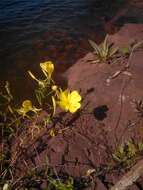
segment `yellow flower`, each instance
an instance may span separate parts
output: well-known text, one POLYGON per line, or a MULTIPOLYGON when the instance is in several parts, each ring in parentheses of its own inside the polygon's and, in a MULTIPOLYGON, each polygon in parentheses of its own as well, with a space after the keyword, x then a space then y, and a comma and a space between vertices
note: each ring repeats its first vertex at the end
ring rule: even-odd
POLYGON ((72 91, 71 93, 67 90, 63 91, 62 90, 59 94, 59 99, 58 104, 60 107, 62 109, 66 111, 68 111, 72 113, 76 112, 81 106, 80 100, 81 102, 81 97, 77 91, 72 91))
POLYGON ((40 111, 42 109, 38 109, 33 106, 31 101, 29 100, 25 100, 24 102, 23 100, 22 107, 16 111, 21 115, 25 116, 27 113, 31 111, 37 113, 37 111, 40 111))
POLYGON ((54 64, 50 61, 45 61, 47 62, 40 63, 40 68, 41 66, 42 70, 46 77, 49 76, 47 77, 51 78, 51 76, 54 70, 54 64))

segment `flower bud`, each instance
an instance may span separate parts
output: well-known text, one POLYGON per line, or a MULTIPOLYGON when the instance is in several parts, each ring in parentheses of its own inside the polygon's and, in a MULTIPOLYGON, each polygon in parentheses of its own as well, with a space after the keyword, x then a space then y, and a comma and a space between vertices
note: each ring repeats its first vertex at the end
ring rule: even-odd
POLYGON ((51 87, 53 91, 56 91, 58 89, 57 85, 54 85, 51 87))

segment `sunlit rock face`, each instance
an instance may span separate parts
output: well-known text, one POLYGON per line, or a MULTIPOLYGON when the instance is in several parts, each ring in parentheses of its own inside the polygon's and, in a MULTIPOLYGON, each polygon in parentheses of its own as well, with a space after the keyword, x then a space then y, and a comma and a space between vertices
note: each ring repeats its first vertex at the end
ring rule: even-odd
MULTIPOLYGON (((91 60, 97 59, 98 58, 91 53, 87 54, 83 59, 81 59, 73 66, 68 70, 66 75, 68 80, 68 84, 71 89, 76 89, 81 91, 81 94, 86 97, 85 100, 85 106, 88 101, 90 109, 95 111, 94 114, 97 120, 103 120, 107 126, 106 130, 113 130, 117 123, 117 119, 122 108, 122 116, 121 116, 118 130, 122 132, 122 127, 126 125, 130 119, 134 121, 138 116, 135 113, 133 102, 136 99, 142 99, 143 95, 142 84, 143 77, 142 73, 143 67, 142 61, 143 57, 143 50, 138 50, 140 51, 135 52, 131 60, 131 66, 128 72, 123 73, 114 79, 113 80, 109 80, 112 75, 119 71, 127 64, 127 60, 121 61, 121 60, 116 64, 114 64, 114 60, 111 61, 110 64, 106 63, 95 64, 91 64, 91 60)), ((109 41, 120 48, 127 47, 135 41, 140 42, 143 38, 143 24, 126 24, 115 34, 109 36, 109 41)))

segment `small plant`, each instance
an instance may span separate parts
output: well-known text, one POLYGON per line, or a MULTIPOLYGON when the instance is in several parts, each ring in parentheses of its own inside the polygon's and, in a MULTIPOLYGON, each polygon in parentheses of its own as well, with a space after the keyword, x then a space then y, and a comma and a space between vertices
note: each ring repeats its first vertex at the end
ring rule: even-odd
POLYGON ((118 50, 118 48, 113 47, 113 44, 108 44, 107 39, 108 41, 108 36, 107 34, 104 40, 101 44, 97 45, 94 41, 90 40, 89 41, 90 44, 94 50, 94 54, 95 54, 97 59, 93 61, 92 62, 92 63, 96 63, 105 62, 112 58, 117 52, 118 50))
POLYGON ((37 112, 41 111, 41 109, 37 109, 36 107, 31 104, 33 103, 29 100, 24 100, 26 101, 23 101, 21 108, 17 109, 17 112, 24 117, 27 116, 27 113, 32 112, 33 112, 37 114, 37 112))
POLYGON ((37 99, 40 105, 42 105, 43 104, 45 99, 47 98, 48 100, 48 104, 49 108, 52 112, 51 116, 53 116, 55 112, 57 104, 61 109, 65 110, 63 111, 68 111, 72 113, 76 112, 81 106, 80 100, 81 102, 81 97, 77 91, 73 91, 71 92, 68 90, 64 90, 64 91, 59 87, 57 86, 52 78, 52 76, 54 69, 54 64, 50 61, 46 61, 48 62, 40 63, 40 66, 45 77, 44 79, 37 79, 30 70, 29 72, 28 70, 29 75, 37 82, 38 86, 38 87, 35 92, 36 94, 37 99), (52 104, 52 105, 50 104, 51 102, 52 104))
POLYGON ((134 109, 135 107, 135 112, 137 113, 139 117, 143 117, 143 101, 141 100, 134 100, 133 103, 134 109))
POLYGON ((17 121, 15 113, 15 111, 12 105, 13 97, 11 93, 9 84, 7 81, 6 83, 3 90, 0 90, 0 127, 2 138, 5 137, 9 137, 10 134, 14 132, 13 124, 17 125, 17 121))
MULTIPOLYGON (((36 81, 38 85, 38 87, 35 92, 39 105, 38 107, 34 105, 31 100, 27 99, 23 101, 21 106, 16 107, 13 103, 13 97, 10 90, 8 81, 5 85, 4 90, 0 89, 0 123, 1 137, 0 142, 2 146, 0 154, 0 175, 2 180, 0 180, 0 186, 5 190, 10 190, 10 186, 13 185, 13 166, 11 165, 11 161, 10 148, 12 137, 16 137, 20 129, 25 126, 25 120, 31 123, 34 121, 34 117, 41 111, 43 110, 42 105, 47 101, 45 105, 47 105, 47 114, 46 118, 43 118, 42 125, 43 126, 47 125, 48 123, 53 121, 53 117, 55 113, 57 107, 59 107, 63 110, 67 112, 73 113, 80 109, 81 105, 81 97, 79 93, 75 90, 70 92, 68 89, 64 90, 57 86, 52 78, 52 75, 54 71, 54 64, 50 61, 45 62, 40 64, 41 69, 44 75, 43 79, 37 79, 30 70, 28 72, 32 79, 36 81)), ((49 178, 50 185, 51 183, 55 189, 60 190, 72 190, 73 188, 72 180, 70 179, 66 181, 66 183, 56 180, 49 178)), ((52 128, 49 134, 52 138, 58 133, 52 128)), ((32 136, 31 140, 33 140, 33 130, 31 125, 30 128, 32 136)), ((35 123, 34 122, 34 127, 37 127, 35 123)))
POLYGON ((65 181, 67 182, 63 182, 58 178, 59 179, 54 179, 50 177, 48 177, 49 184, 47 190, 52 190, 53 188, 57 190, 73 190, 74 189, 73 182, 73 178, 71 177, 70 176, 68 180, 65 181))
POLYGON ((121 53, 126 56, 129 56, 131 52, 131 47, 129 45, 128 47, 124 47, 120 48, 121 53))
POLYGON ((10 190, 10 186, 8 182, 7 184, 7 179, 9 179, 12 174, 10 165, 10 154, 9 147, 10 139, 14 133, 16 129, 16 128, 19 124, 20 120, 20 117, 17 117, 16 112, 12 105, 13 97, 11 93, 9 84, 7 81, 6 83, 3 90, 2 88, 0 91, 0 127, 1 137, 0 141, 1 145, 0 160, 0 174, 1 178, 0 182, 0 186, 3 187, 3 190, 10 190))
POLYGON ((37 79, 30 70, 29 72, 28 70, 28 72, 32 79, 36 81, 38 83, 38 87, 35 91, 36 97, 41 107, 43 103, 43 101, 44 101, 46 97, 48 97, 49 93, 51 94, 52 94, 50 87, 52 87, 54 84, 54 82, 51 77, 54 70, 54 64, 50 61, 46 61, 48 62, 40 63, 40 65, 41 69, 45 77, 43 78, 45 79, 37 79), (48 94, 48 92, 47 91, 49 87, 50 91, 48 94))
POLYGON ((143 150, 143 144, 142 142, 136 143, 132 140, 131 140, 127 142, 118 147, 118 149, 116 150, 112 156, 113 156, 113 159, 124 167, 127 167, 133 164, 134 162, 142 152, 143 150))

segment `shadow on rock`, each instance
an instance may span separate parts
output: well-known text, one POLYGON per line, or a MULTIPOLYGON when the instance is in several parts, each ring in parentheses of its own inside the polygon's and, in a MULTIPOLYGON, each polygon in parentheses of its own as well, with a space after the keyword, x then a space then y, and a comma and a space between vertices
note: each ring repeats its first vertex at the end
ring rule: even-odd
POLYGON ((93 114, 94 112, 94 116, 97 120, 101 120, 101 121, 105 119, 107 116, 107 111, 110 109, 106 106, 108 105, 101 105, 103 106, 99 106, 95 108, 94 107, 93 114))

